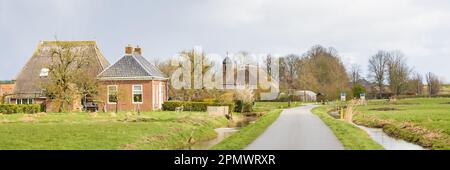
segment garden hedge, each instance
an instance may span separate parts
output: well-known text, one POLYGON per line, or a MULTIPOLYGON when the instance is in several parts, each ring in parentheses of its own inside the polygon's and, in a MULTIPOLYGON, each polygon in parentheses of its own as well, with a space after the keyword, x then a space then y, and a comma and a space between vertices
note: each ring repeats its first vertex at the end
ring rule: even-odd
POLYGON ((165 101, 163 105, 163 110, 170 111, 175 111, 177 107, 183 107, 185 111, 207 111, 207 107, 210 106, 228 106, 229 108, 229 112, 233 112, 235 107, 235 104, 232 103, 226 104, 215 102, 199 102, 179 101, 165 101))
POLYGON ((37 113, 42 111, 41 105, 35 104, 24 105, 6 104, 0 104, 0 113, 6 114, 21 113, 37 113))

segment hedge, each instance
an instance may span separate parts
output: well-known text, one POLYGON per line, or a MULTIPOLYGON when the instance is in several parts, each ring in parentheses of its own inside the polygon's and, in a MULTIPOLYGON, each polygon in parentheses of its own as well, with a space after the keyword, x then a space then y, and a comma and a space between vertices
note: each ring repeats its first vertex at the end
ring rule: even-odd
POLYGON ((170 111, 175 111, 177 107, 182 107, 183 105, 183 109, 187 111, 207 111, 207 107, 210 106, 227 106, 229 107, 229 111, 230 113, 234 111, 235 106, 236 105, 232 103, 226 104, 215 102, 198 102, 180 101, 165 101, 163 105, 163 110, 170 111))
POLYGON ((0 113, 6 114, 21 113, 37 113, 42 111, 41 105, 35 104, 24 105, 6 104, 0 104, 0 113))

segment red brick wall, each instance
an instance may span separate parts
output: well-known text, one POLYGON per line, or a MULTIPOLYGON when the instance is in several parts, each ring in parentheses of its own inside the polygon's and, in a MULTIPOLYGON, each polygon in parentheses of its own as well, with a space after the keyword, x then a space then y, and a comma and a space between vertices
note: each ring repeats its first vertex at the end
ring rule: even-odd
POLYGON ((5 94, 10 94, 12 93, 15 86, 15 84, 0 84, 0 96, 4 95, 5 94))
MULTIPOLYGON (((158 84, 160 81, 156 80, 123 80, 119 81, 101 81, 99 88, 99 97, 100 101, 102 101, 99 106, 100 110, 104 107, 107 112, 111 112, 116 110, 116 104, 107 104, 108 94, 107 89, 108 85, 117 85, 118 89, 118 96, 117 109, 120 111, 135 111, 138 109, 141 111, 150 111, 154 110, 152 106, 153 100, 153 95, 152 91, 153 85, 151 84, 158 84), (132 85, 142 85, 143 89, 143 104, 132 104, 132 85)), ((162 81, 162 85, 163 101, 167 101, 166 86, 166 81, 162 81)), ((158 92, 156 88, 155 90, 156 94, 158 92)), ((155 106, 157 103, 155 100, 155 106)))

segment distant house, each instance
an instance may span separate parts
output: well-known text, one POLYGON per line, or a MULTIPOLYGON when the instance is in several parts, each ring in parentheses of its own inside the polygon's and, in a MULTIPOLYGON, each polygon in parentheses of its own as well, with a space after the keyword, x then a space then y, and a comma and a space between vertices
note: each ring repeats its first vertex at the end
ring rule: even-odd
POLYGON ((299 100, 305 102, 313 102, 317 101, 317 94, 315 92, 307 90, 299 90, 301 91, 296 91, 294 92, 294 96, 299 100))
MULTIPOLYGON (((20 104, 45 104, 51 105, 45 96, 43 89, 42 84, 48 80, 49 69, 48 68, 52 63, 52 51, 60 45, 63 44, 67 45, 71 48, 82 49, 77 52, 83 53, 87 57, 92 58, 94 62, 90 64, 88 68, 81 68, 86 70, 86 76, 92 76, 94 77, 110 65, 98 48, 95 41, 41 41, 34 53, 16 77, 16 82, 10 101, 11 103, 20 104)), ((80 107, 82 98, 78 98, 79 101, 75 101, 73 107, 80 107)))
POLYGON ((125 55, 118 61, 100 73, 97 77, 100 82, 99 93, 99 97, 102 102, 102 106, 107 111, 125 111, 131 110, 140 111, 149 111, 162 109, 162 103, 168 99, 167 91, 168 87, 167 81, 168 79, 159 69, 144 58, 139 47, 133 49, 130 45, 125 48, 125 55))

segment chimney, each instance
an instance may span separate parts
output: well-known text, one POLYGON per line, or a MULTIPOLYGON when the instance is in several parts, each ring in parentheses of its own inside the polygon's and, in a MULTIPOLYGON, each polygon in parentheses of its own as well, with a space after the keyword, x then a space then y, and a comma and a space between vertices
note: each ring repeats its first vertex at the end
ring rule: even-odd
POLYGON ((142 51, 140 47, 138 45, 135 49, 134 47, 134 52, 139 55, 142 55, 142 51))
POLYGON ((125 54, 132 54, 133 48, 129 43, 128 45, 125 49, 125 54))

